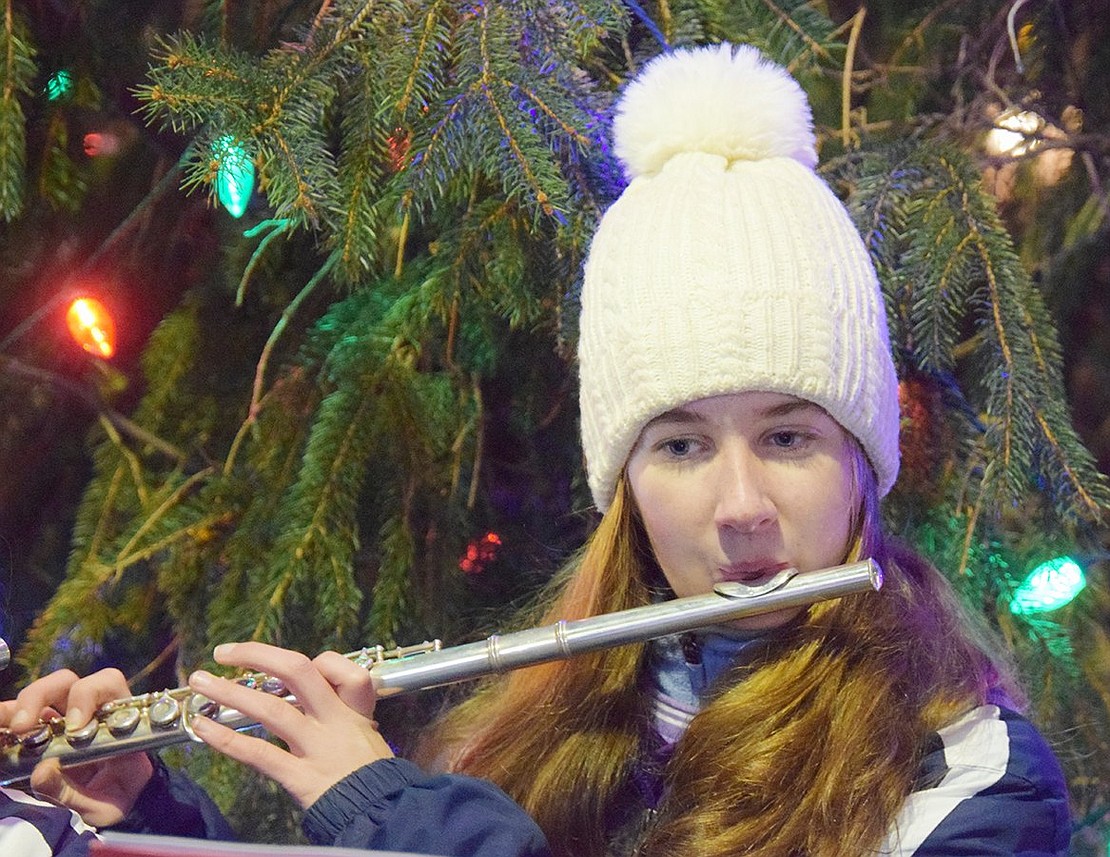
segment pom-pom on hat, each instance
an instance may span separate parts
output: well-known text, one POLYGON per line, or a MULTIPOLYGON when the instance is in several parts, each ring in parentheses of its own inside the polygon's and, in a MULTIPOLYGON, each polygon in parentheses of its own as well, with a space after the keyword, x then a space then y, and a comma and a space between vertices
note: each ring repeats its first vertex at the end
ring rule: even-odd
POLYGON ((582 436, 593 500, 602 512, 610 505, 619 476, 644 424, 660 414, 696 399, 736 392, 763 391, 790 394, 820 405, 859 441, 876 472, 881 495, 890 491, 898 472, 898 396, 882 295, 868 254, 844 207, 812 169, 818 160, 807 97, 790 75, 749 46, 722 45, 665 54, 651 61, 621 95, 613 125, 614 146, 631 182, 599 223, 585 266, 579 348, 582 436))

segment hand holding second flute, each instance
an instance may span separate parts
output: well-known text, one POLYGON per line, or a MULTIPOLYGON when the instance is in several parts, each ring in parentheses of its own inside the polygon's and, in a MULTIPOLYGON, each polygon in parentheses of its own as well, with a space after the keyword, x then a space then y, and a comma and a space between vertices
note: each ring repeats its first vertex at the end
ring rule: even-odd
POLYGON ((326 652, 314 658, 258 642, 219 645, 213 653, 218 663, 262 672, 282 680, 296 697, 302 711, 280 699, 198 670, 189 677, 189 688, 250 717, 288 745, 288 751, 257 737, 236 732, 205 718, 195 718, 192 725, 197 736, 218 751, 248 765, 281 784, 301 806, 307 808, 335 783, 366 764, 394 755, 372 721, 376 697, 370 673, 336 652, 326 652))
MULTIPOLYGON (((88 824, 100 827, 117 824, 126 816, 153 773, 153 766, 145 753, 131 753, 120 757, 63 768, 56 758, 40 761, 31 775, 30 784, 36 794, 56 801, 79 813, 88 824)), ((61 669, 34 681, 20 692, 15 700, 0 702, 0 725, 18 732, 30 729, 39 721, 64 714, 68 728, 75 729, 87 724, 101 704, 129 695, 126 679, 118 669, 104 669, 81 679, 69 669, 61 669)))

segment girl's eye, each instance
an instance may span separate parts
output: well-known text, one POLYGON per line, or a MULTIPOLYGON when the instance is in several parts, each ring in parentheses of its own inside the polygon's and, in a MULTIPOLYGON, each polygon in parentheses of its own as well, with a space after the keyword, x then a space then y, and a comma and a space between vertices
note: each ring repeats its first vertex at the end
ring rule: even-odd
POLYGON ((789 431, 777 431, 771 437, 772 443, 781 447, 787 447, 793 445, 797 439, 796 433, 789 431))
POLYGON ((664 441, 661 445, 661 448, 673 457, 680 458, 686 457, 692 453, 694 449, 694 441, 689 438, 677 438, 664 441))
POLYGON ((770 435, 770 441, 772 445, 778 448, 789 449, 793 449, 801 446, 805 439, 801 432, 790 430, 781 430, 770 435))

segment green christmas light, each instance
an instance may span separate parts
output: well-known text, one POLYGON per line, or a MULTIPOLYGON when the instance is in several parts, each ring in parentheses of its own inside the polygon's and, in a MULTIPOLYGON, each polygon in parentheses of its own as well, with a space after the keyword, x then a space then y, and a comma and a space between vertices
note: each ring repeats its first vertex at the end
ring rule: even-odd
POLYGON ((225 135, 215 140, 212 147, 214 156, 219 162, 216 181, 217 197, 221 203, 233 217, 240 218, 245 212, 254 186, 255 170, 253 162, 242 145, 230 135, 225 135))
POLYGON ((1082 568, 1071 557, 1061 556, 1040 564, 1031 572, 1014 594, 1010 604, 1011 613, 1022 615, 1047 612, 1060 608, 1070 602, 1087 585, 1082 568))
POLYGON ((72 73, 66 69, 60 69, 50 77, 45 86, 45 93, 49 101, 56 101, 67 97, 72 93, 74 85, 72 73))

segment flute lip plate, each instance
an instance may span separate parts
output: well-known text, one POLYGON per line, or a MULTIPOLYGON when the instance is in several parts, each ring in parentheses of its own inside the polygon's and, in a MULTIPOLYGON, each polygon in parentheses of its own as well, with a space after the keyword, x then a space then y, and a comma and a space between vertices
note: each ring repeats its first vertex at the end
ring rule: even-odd
POLYGON ((761 584, 753 586, 736 581, 721 582, 714 586, 714 592, 728 598, 741 599, 754 598, 776 590, 783 586, 799 572, 794 568, 787 568, 780 571, 768 580, 761 584))

